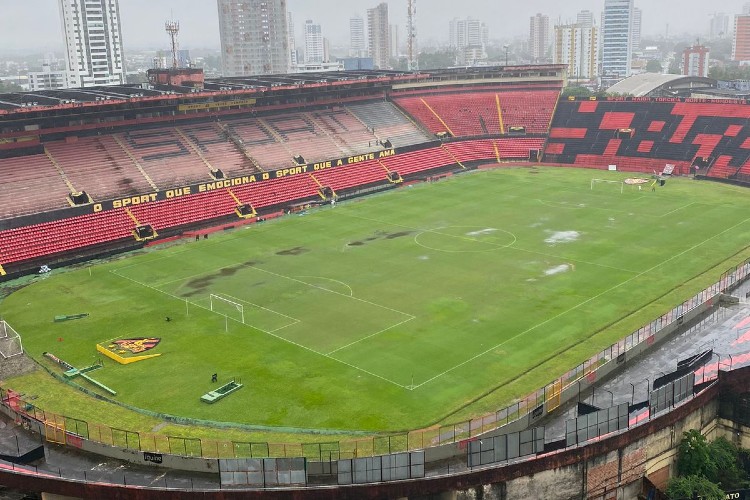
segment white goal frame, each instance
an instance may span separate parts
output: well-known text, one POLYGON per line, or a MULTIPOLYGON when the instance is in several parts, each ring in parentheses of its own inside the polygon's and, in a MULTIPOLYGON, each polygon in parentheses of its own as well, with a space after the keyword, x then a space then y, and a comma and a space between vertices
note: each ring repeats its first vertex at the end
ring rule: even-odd
POLYGON ((19 355, 24 353, 20 335, 4 320, 0 320, 0 354, 4 360, 5 359, 19 355))
POLYGON ((243 304, 229 299, 216 294, 211 293, 209 297, 210 303, 210 310, 215 313, 229 318, 227 315, 216 311, 214 308, 214 301, 222 302, 230 304, 234 306, 236 310, 240 312, 241 318, 241 323, 245 324, 244 308, 243 304))
POLYGON ((598 183, 619 184, 620 186, 620 193, 622 194, 624 191, 624 187, 625 183, 622 181, 604 179, 596 178, 592 178, 591 180, 590 189, 592 190, 594 189, 594 185, 598 183))

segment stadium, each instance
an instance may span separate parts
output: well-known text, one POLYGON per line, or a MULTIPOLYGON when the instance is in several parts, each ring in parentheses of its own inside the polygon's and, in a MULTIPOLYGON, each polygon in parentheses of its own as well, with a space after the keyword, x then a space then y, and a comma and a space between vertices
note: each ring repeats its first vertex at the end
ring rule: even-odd
MULTIPOLYGON (((745 283, 749 250, 750 106, 747 102, 677 97, 564 98, 565 66, 538 65, 452 69, 431 72, 361 71, 205 80, 186 69, 154 73, 151 83, 0 95, 0 236, 2 411, 50 446, 98 454, 145 467, 167 467, 194 477, 187 488, 180 478, 157 485, 66 476, 18 466, 3 470, 3 484, 79 496, 135 493, 146 498, 197 491, 204 495, 295 494, 301 498, 411 496, 499 483, 550 470, 639 442, 702 410, 726 387, 742 387, 744 357, 720 356, 709 377, 709 348, 673 373, 667 364, 637 404, 635 379, 629 404, 596 405, 594 387, 676 333, 695 329, 745 283), (588 390, 606 425, 592 434, 552 439, 542 426, 588 390), (489 454, 485 443, 503 439, 489 454)), ((644 458, 635 477, 609 479, 583 492, 591 498, 649 475, 644 458)))

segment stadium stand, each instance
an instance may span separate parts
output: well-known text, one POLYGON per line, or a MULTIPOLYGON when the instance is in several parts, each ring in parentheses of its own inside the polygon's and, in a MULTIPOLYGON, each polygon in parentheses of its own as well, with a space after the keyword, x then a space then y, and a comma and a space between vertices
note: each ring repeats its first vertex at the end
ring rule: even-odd
POLYGON ((423 132, 413 121, 392 104, 388 102, 373 102, 375 103, 347 105, 346 110, 362 123, 365 127, 370 129, 375 140, 390 141, 394 147, 403 147, 423 143, 432 139, 423 132))
POLYGON ((55 159, 74 187, 85 187, 86 192, 94 199, 105 199, 125 195, 130 195, 150 191, 152 187, 144 175, 111 135, 95 136, 77 138, 74 142, 56 141, 48 143, 46 147, 50 155, 55 159))
POLYGON ((544 157, 545 162, 597 168, 612 164, 622 169, 646 172, 661 171, 667 163, 675 165, 680 172, 687 173, 696 158, 714 159, 708 169, 696 173, 718 178, 732 177, 750 161, 750 122, 750 106, 739 104, 677 102, 612 100, 588 101, 560 101, 554 117, 544 157))
POLYGON ((419 121, 433 134, 448 133, 454 137, 461 137, 504 134, 508 132, 508 127, 523 127, 526 133, 547 133, 559 94, 558 90, 504 90, 492 92, 469 92, 393 97, 395 102, 419 121))
POLYGON ((0 183, 0 218, 9 218, 43 211, 63 208, 68 206, 67 197, 70 193, 70 189, 63 181, 49 157, 44 154, 35 154, 11 158, 0 159, 0 172, 3 172, 3 179, 0 183))

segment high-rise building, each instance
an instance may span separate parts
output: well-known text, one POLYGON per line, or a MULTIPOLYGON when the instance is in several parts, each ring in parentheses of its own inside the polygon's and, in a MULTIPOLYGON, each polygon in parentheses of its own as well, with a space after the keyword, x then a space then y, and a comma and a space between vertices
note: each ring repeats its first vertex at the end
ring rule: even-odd
POLYGON ((287 16, 288 43, 290 56, 290 71, 294 71, 297 66, 299 62, 298 60, 294 28, 294 24, 292 12, 290 11, 287 16))
POLYGON ((728 36, 730 33, 730 22, 729 16, 725 13, 715 13, 710 17, 709 39, 723 38, 728 36))
POLYGON ((529 46, 531 57, 533 62, 538 62, 542 61, 546 58, 549 45, 549 36, 550 32, 549 23, 549 16, 538 13, 530 18, 529 46))
POLYGON ((470 65, 487 59, 487 55, 486 48, 488 44, 488 30, 485 24, 478 20, 469 18, 465 19, 454 19, 449 22, 449 45, 457 50, 457 64, 466 65, 470 65))
POLYGON ((630 74, 632 51, 632 44, 631 40, 632 34, 633 0, 605 0, 603 15, 601 56, 602 64, 602 85, 607 87, 629 76, 630 74))
POLYGON ((553 50, 553 64, 564 64, 568 66, 568 78, 590 80, 598 76, 598 62, 599 54, 598 31, 596 27, 592 26, 586 27, 582 25, 575 24, 571 25, 556 26, 554 31, 553 50))
POLYGON ((374 66, 379 69, 386 69, 389 67, 390 43, 388 15, 388 4, 384 2, 375 7, 367 10, 368 32, 368 46, 369 54, 373 59, 374 66))
POLYGON ((750 14, 735 15, 734 35, 732 49, 732 60, 746 64, 750 63, 750 14))
POLYGON ((390 54, 389 54, 391 58, 399 58, 399 29, 398 25, 392 24, 389 27, 389 42, 390 54))
POLYGON ((66 45, 67 87, 83 87, 122 84, 126 82, 118 0, 59 0, 62 25, 66 45))
POLYGON ((322 63, 324 60, 324 42, 321 25, 313 22, 312 20, 307 20, 304 26, 305 49, 304 60, 305 63, 322 63))
POLYGON ((582 28, 590 28, 594 26, 594 15, 592 11, 587 10, 583 10, 579 12, 578 11, 576 24, 582 28))
POLYGON ((367 44, 366 40, 364 19, 358 15, 354 17, 350 18, 350 56, 355 57, 363 57, 367 55, 367 44))
POLYGON ((222 53, 222 68, 224 76, 241 76, 265 74, 276 74, 289 72, 290 58, 287 12, 287 0, 218 0, 219 24, 222 53))
POLYGON ((485 23, 474 19, 469 18, 465 19, 454 19, 449 22, 449 45, 454 48, 459 49, 469 46, 481 46, 486 47, 488 43, 488 30, 485 23))
POLYGON ((46 60, 41 71, 28 72, 29 90, 32 91, 53 90, 67 87, 68 81, 67 72, 64 70, 58 69, 48 62, 46 60))
POLYGON ((708 77, 709 65, 709 49, 702 45, 693 45, 693 46, 685 48, 683 52, 683 75, 689 76, 708 77))
POLYGON ((636 51, 640 49, 641 40, 642 22, 642 9, 635 7, 633 9, 631 39, 632 51, 636 51))

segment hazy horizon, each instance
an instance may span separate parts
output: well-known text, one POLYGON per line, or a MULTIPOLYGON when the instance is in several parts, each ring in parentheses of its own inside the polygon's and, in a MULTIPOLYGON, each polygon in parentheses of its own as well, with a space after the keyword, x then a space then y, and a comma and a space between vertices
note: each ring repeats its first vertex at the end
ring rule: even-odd
MULTIPOLYGON (((597 22, 605 0, 575 0, 568 2, 553 0, 537 0, 529 4, 516 2, 501 6, 495 2, 476 0, 453 1, 443 0, 417 0, 417 26, 421 45, 431 45, 448 40, 448 22, 452 19, 470 17, 484 21, 488 26, 491 39, 509 39, 528 36, 529 18, 538 12, 550 16, 550 26, 575 20, 577 12, 584 9, 593 11, 597 22)), ((218 8, 215 0, 119 0, 125 52, 130 50, 166 48, 168 43, 163 24, 168 19, 178 20, 181 26, 180 46, 187 49, 219 49, 218 8)), ((25 0, 21 2, 6 0, 0 20, 0 50, 17 51, 27 48, 28 52, 61 51, 64 47, 57 0, 25 0)), ((669 34, 689 33, 698 37, 707 36, 710 14, 715 12, 740 13, 747 0, 719 0, 710 3, 687 0, 682 2, 637 0, 635 5, 643 10, 643 37, 665 35, 669 23, 669 34)), ((349 0, 344 9, 338 0, 288 0, 288 8, 293 16, 298 47, 301 43, 301 28, 307 18, 322 25, 323 33, 333 45, 347 45, 349 36, 348 19, 355 15, 366 16, 366 10, 379 4, 378 0, 349 0)), ((390 24, 397 24, 405 32, 407 0, 388 0, 390 24)))

